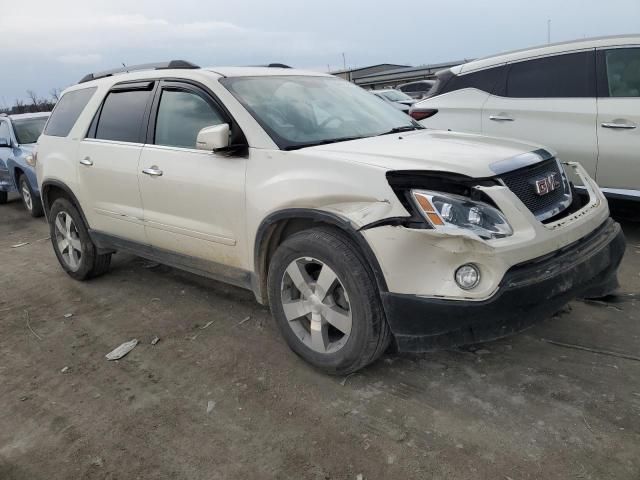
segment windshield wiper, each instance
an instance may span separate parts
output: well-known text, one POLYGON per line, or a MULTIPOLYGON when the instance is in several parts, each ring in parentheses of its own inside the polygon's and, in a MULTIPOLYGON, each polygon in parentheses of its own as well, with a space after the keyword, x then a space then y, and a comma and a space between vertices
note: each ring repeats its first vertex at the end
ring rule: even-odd
POLYGON ((293 145, 288 146, 282 149, 288 151, 317 146, 330 144, 347 141, 360 139, 368 137, 364 136, 352 136, 350 137, 343 137, 331 139, 327 139, 303 144, 293 145))
POLYGON ((426 129, 422 126, 410 125, 405 125, 407 126, 395 127, 386 132, 379 134, 378 136, 386 135, 405 132, 410 131, 422 129, 426 129))

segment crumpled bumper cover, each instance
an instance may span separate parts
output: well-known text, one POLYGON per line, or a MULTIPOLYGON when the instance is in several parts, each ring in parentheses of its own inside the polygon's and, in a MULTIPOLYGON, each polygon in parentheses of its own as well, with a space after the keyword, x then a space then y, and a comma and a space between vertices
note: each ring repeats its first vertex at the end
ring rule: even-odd
POLYGON ((382 298, 388 322, 400 351, 419 352, 492 340, 524 329, 536 322, 547 318, 575 298, 602 296, 612 292, 617 286, 617 270, 627 246, 620 225, 609 218, 602 226, 584 238, 556 252, 513 267, 506 273, 496 294, 486 301, 464 301, 428 298, 411 295, 383 293, 382 298))

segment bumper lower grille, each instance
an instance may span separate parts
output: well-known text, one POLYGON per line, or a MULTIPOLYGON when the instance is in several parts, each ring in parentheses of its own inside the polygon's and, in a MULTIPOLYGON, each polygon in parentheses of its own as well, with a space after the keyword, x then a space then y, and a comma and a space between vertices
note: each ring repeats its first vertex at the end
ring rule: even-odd
POLYGON ((551 158, 542 162, 516 170, 502 174, 499 178, 527 207, 540 221, 545 220, 559 214, 571 204, 572 198, 571 190, 563 168, 555 158, 551 158))

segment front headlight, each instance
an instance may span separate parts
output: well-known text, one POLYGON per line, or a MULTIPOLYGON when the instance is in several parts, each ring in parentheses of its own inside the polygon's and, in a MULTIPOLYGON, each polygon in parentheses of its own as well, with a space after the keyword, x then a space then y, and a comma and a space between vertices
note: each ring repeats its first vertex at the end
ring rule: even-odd
POLYGON ((449 228, 453 227, 468 230, 485 239, 502 238, 512 235, 513 231, 507 220, 499 210, 486 203, 469 199, 469 198, 457 195, 423 190, 411 190, 411 195, 415 204, 422 215, 435 229, 449 228))

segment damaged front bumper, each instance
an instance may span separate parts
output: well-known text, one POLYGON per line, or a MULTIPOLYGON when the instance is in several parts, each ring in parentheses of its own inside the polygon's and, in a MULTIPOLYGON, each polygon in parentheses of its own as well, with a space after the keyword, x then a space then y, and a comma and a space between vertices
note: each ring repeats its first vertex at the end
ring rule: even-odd
POLYGON ((617 286, 616 272, 625 250, 626 243, 619 224, 608 218, 603 225, 585 237, 553 253, 511 267, 504 276, 496 293, 486 300, 457 300, 421 297, 417 295, 382 293, 382 299, 388 323, 394 335, 400 351, 416 352, 492 340, 524 329, 537 321, 545 319, 562 308, 567 302, 580 297, 598 297, 612 292, 617 286))

